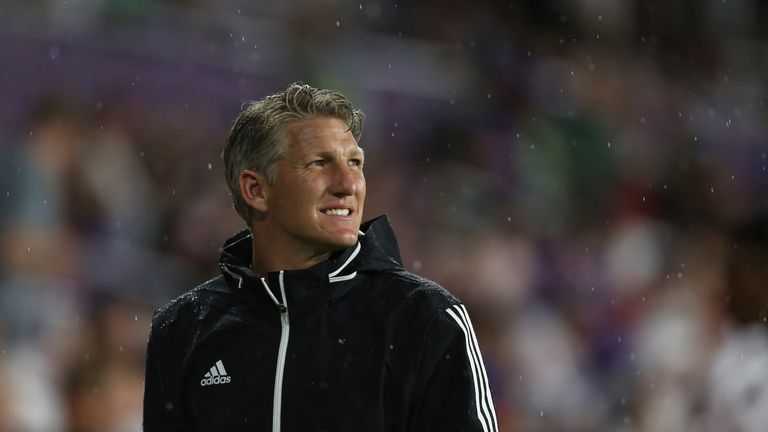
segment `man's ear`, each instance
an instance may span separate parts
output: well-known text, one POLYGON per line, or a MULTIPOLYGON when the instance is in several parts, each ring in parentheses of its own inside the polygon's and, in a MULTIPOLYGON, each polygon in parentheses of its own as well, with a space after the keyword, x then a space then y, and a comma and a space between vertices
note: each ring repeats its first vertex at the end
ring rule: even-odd
POLYGON ((246 203, 257 212, 264 214, 268 212, 267 198, 269 186, 266 176, 262 173, 251 170, 244 170, 240 175, 239 179, 240 193, 246 203))

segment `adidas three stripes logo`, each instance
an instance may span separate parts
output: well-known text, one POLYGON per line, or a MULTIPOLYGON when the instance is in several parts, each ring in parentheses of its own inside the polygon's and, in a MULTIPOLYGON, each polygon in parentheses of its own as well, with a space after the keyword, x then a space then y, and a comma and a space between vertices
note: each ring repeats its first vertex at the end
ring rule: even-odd
POLYGON ((218 360, 210 369, 204 376, 200 383, 201 386, 213 385, 218 384, 226 384, 231 382, 231 378, 227 373, 221 360, 218 360))

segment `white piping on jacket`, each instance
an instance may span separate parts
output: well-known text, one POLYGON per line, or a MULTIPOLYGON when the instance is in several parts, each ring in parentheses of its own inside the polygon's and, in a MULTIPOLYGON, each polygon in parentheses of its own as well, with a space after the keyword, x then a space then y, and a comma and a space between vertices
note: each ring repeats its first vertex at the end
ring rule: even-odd
POLYGON ((361 243, 358 241, 355 249, 350 255, 346 261, 337 269, 328 275, 330 279, 336 277, 353 259, 357 256, 361 249, 361 243))
MULTIPOLYGON (((283 307, 283 306, 276 298, 269 288, 269 287, 265 279, 266 278, 260 277, 262 278, 259 278, 267 293, 273 301, 279 308, 283 307)), ((282 276, 282 271, 280 275, 282 276)))
POLYGON ((282 300, 282 305, 278 304, 281 308, 281 324, 282 330, 278 354, 275 381, 273 404, 273 432, 280 432, 281 424, 281 413, 282 393, 283 377, 290 330, 290 326, 287 303, 287 298, 285 293, 284 278, 284 272, 280 270, 279 277, 279 282, 282 300))
POLYGON ((238 279, 238 289, 242 288, 243 281, 243 277, 237 274, 230 270, 226 264, 221 267, 234 278, 238 279))
POLYGON ((356 276, 357 272, 353 272, 353 273, 347 275, 334 277, 329 277, 329 283, 332 283, 344 281, 353 279, 356 276))

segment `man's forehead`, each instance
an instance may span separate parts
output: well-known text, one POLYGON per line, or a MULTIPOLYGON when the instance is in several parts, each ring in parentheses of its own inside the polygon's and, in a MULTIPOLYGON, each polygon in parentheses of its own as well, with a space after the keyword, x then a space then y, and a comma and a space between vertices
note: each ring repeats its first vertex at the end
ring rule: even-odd
POLYGON ((298 121, 287 126, 285 130, 289 142, 293 148, 298 150, 302 148, 306 149, 313 148, 331 147, 339 145, 350 151, 364 151, 358 145, 347 124, 341 119, 326 117, 320 117, 298 121))
POLYGON ((348 125, 343 120, 336 118, 322 117, 315 118, 299 121, 293 124, 292 126, 299 136, 302 137, 317 135, 336 135, 340 137, 348 134, 351 135, 351 131, 348 125))

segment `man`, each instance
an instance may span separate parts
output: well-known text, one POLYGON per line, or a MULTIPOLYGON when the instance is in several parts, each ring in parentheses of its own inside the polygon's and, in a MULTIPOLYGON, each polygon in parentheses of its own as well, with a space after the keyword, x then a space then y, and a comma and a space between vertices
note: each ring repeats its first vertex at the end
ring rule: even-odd
POLYGON ((360 225, 366 193, 363 150, 358 146, 364 116, 340 93, 294 83, 284 91, 248 105, 235 121, 223 153, 227 181, 237 210, 250 227, 225 242, 219 262, 222 274, 176 299, 156 313, 148 346, 144 409, 144 431, 265 431, 497 431, 498 427, 482 358, 466 309, 441 286, 404 270, 389 222, 383 216, 360 225))

